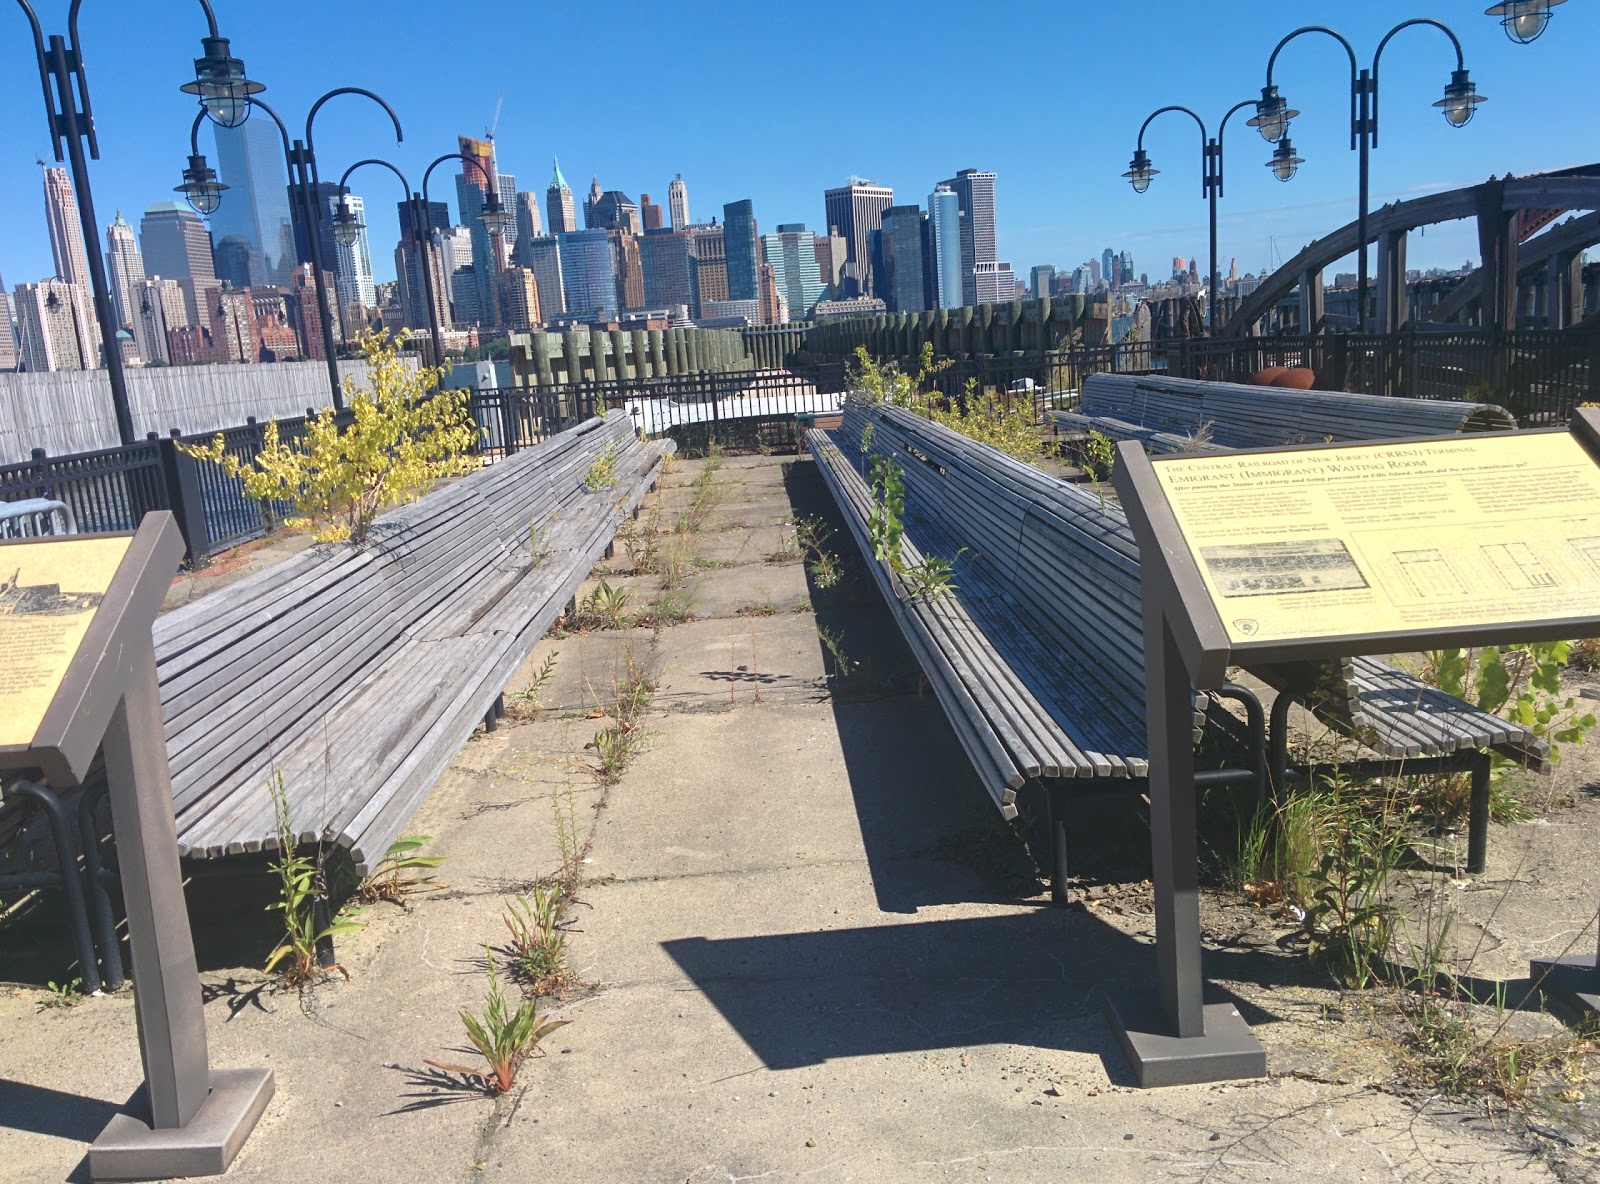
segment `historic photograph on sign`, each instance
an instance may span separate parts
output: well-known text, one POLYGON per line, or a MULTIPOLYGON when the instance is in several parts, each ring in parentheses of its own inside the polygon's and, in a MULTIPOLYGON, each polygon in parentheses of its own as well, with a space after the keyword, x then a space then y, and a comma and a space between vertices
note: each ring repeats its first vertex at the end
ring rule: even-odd
POLYGON ((128 537, 58 539, 0 546, 0 626, 0 745, 24 745, 30 743, 129 546, 128 537))
POLYGON ((1369 584, 1342 541, 1334 538, 1203 547, 1201 553, 1221 595, 1228 598, 1259 595, 1364 588, 1369 584))

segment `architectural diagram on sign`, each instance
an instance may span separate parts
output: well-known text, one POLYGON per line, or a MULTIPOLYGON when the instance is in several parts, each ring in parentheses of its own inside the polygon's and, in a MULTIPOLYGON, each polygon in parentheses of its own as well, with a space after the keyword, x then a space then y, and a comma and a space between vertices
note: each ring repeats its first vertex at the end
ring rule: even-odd
POLYGON ((1436 548, 1396 551, 1394 555, 1409 585, 1418 597, 1456 597, 1465 594, 1465 588, 1443 553, 1436 548))
POLYGON ((1537 554, 1525 543, 1484 544, 1481 549, 1507 587, 1514 590, 1555 588, 1558 581, 1537 554))

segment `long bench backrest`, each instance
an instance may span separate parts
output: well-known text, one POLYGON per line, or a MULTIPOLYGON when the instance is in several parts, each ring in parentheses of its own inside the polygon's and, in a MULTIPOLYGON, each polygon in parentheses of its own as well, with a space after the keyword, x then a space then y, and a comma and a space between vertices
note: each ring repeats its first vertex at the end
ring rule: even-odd
POLYGON ((894 457, 904 472, 907 518, 936 521, 969 551, 961 561, 981 563, 997 585, 1014 589, 1014 608, 1043 644, 1087 657, 1121 702, 1142 684, 1142 670, 1130 669, 1127 637, 1139 635, 1141 594, 1136 548, 1124 516, 1114 504, 1059 481, 1026 464, 903 409, 853 405, 846 408, 842 430, 845 439, 857 445, 868 422, 873 428, 868 440, 870 452, 894 457))
POLYGON ((329 700, 413 631, 450 612, 452 599, 473 580, 513 580, 522 568, 532 517, 548 506, 555 510, 584 492, 584 474, 608 445, 624 447, 634 437, 626 413, 615 412, 603 422, 596 418, 379 516, 365 547, 314 547, 157 619, 154 629, 165 727, 178 806, 231 774, 265 767, 276 744, 324 716, 329 700))
POLYGON ((1297 443, 1337 442, 1514 429, 1517 422, 1506 409, 1490 404, 1407 399, 1336 391, 1311 391, 1186 379, 1104 373, 1091 376, 1084 381, 1080 411, 1087 416, 1104 416, 1191 436, 1206 428, 1212 443, 1229 448, 1266 447, 1297 443))

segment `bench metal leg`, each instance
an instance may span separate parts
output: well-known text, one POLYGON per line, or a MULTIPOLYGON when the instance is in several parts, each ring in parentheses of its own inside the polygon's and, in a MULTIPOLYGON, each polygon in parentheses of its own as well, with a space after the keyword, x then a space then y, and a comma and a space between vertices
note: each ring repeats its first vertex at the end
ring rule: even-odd
POLYGON ((1266 733, 1265 712, 1258 696, 1250 689, 1238 684, 1226 683, 1217 691, 1220 696, 1232 699, 1242 704, 1246 712, 1250 746, 1251 769, 1255 772, 1258 804, 1265 804, 1269 791, 1266 746, 1266 733))
POLYGON ((493 732, 498 730, 499 722, 505 716, 504 697, 503 694, 497 696, 484 717, 485 732, 493 732))
POLYGON ((1485 870, 1486 862, 1490 804, 1491 760, 1489 753, 1483 752, 1470 768, 1470 795, 1467 869, 1469 873, 1480 873, 1485 870))
POLYGON ((89 994, 101 990, 102 985, 85 903, 83 881, 72 839, 74 828, 73 821, 61 799, 52 790, 21 779, 12 786, 13 793, 39 806, 46 816, 60 867, 60 881, 68 912, 69 925, 81 971, 82 989, 89 994))
POLYGON ((1287 789, 1288 744, 1287 727, 1288 715, 1300 692, 1285 690, 1277 695, 1272 705, 1268 737, 1270 757, 1269 764, 1270 781, 1269 790, 1274 803, 1280 802, 1287 789))
POLYGON ((88 899, 88 910, 93 926, 95 940, 104 972, 105 988, 112 991, 120 990, 125 983, 124 969, 108 884, 117 878, 104 868, 100 857, 99 838, 94 818, 97 806, 106 797, 108 788, 104 783, 81 794, 77 807, 79 840, 83 856, 88 899))
POLYGON ((1054 786, 1046 786, 1047 820, 1051 858, 1051 898, 1054 905, 1064 905, 1068 903, 1067 886, 1068 868, 1065 789, 1054 786))

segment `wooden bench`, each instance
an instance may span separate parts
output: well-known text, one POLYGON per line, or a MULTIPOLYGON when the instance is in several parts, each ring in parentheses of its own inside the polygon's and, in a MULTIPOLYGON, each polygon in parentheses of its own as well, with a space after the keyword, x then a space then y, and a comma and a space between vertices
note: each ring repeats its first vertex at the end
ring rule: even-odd
POLYGON ((1516 421, 1504 408, 1489 404, 1434 401, 1171 378, 1103 373, 1086 378, 1078 410, 1047 412, 1047 421, 1059 432, 1082 435, 1095 430, 1114 439, 1138 439, 1151 451, 1217 451, 1234 448, 1275 447, 1300 443, 1339 442, 1515 429, 1516 421))
POLYGON ((347 847, 359 874, 372 868, 403 829, 428 790, 481 720, 491 724, 506 683, 612 543, 619 524, 651 487, 670 442, 641 444, 625 411, 576 426, 379 517, 365 547, 315 547, 159 618, 154 629, 180 850, 189 859, 212 859, 272 849, 279 845, 268 781, 281 774, 298 840, 347 847), (609 466, 616 484, 591 490, 585 479, 609 466))
MULTIPOLYGON (((981 779, 1007 818, 1015 815, 1015 791, 1032 778, 1043 783, 1050 812, 1054 896, 1065 898, 1065 792, 1074 786, 1131 783, 1147 775, 1139 553, 1120 507, 903 409, 851 401, 839 432, 810 432, 809 447, 898 622, 981 779), (892 458, 904 473, 906 561, 937 555, 954 564, 954 594, 915 600, 872 554, 870 464, 875 457, 892 458)), ((1488 748, 1541 767, 1546 753, 1537 738, 1377 661, 1357 659, 1307 669, 1266 671, 1286 689, 1273 708, 1276 717, 1298 698, 1331 725, 1360 736, 1385 768, 1407 761, 1413 772, 1461 761, 1474 771, 1473 845, 1487 829, 1488 748)), ((1196 696, 1195 741, 1213 724, 1243 753, 1242 767, 1201 771, 1200 784, 1254 783, 1265 789, 1260 756, 1265 734, 1259 701, 1244 687, 1230 686, 1226 695, 1246 705, 1245 727, 1208 696, 1196 696)), ((1278 786, 1283 783, 1286 727, 1270 730, 1278 786)))

